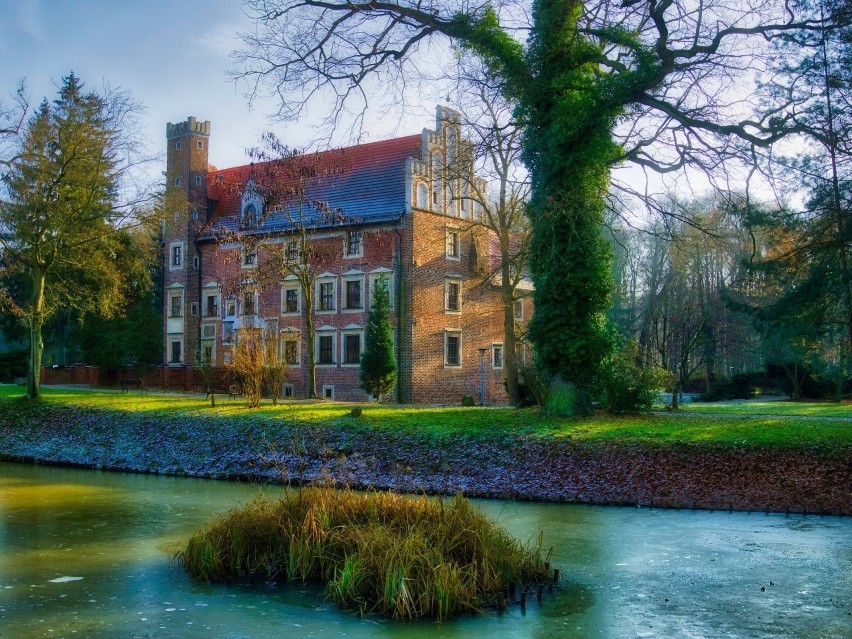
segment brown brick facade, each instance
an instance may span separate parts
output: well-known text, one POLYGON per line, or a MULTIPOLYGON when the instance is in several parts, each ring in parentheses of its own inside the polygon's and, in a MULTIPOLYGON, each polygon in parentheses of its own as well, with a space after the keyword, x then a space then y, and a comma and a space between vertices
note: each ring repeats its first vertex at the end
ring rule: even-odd
MULTIPOLYGON (((495 366, 493 346, 504 342, 500 290, 489 280, 483 251, 488 245, 487 230, 473 222, 475 212, 451 197, 452 184, 433 188, 438 165, 430 158, 449 153, 447 144, 460 144, 457 128, 451 141, 452 112, 439 110, 438 128, 423 133, 412 141, 416 144, 401 168, 397 157, 385 162, 396 183, 382 186, 398 198, 399 214, 373 220, 368 216, 312 231, 310 241, 324 257, 318 270, 321 282, 332 287, 334 302, 332 310, 318 310, 318 299, 314 299, 314 330, 333 344, 332 363, 316 365, 316 392, 321 396, 331 387, 334 399, 365 400, 367 395, 358 387, 359 368, 356 362, 346 363, 348 336, 360 335, 361 345, 374 277, 389 277, 393 286, 391 322, 394 326, 399 370, 398 397, 401 402, 458 404, 466 394, 478 401, 482 376, 480 348, 484 350, 484 378, 487 402, 506 401, 502 368, 495 366), (353 257, 345 256, 347 233, 354 229, 362 233, 362 251, 353 257), (360 290, 361 308, 347 308, 347 294, 360 290)), ((282 340, 298 341, 298 365, 288 367, 286 383, 296 398, 307 396, 308 361, 305 299, 299 290, 298 312, 289 312, 282 291, 299 285, 290 275, 269 268, 294 234, 285 232, 267 234, 257 241, 256 264, 244 266, 243 248, 250 240, 236 232, 224 240, 208 231, 227 214, 239 213, 239 198, 215 194, 224 177, 239 174, 240 190, 246 185, 244 167, 207 174, 208 123, 201 124, 190 118, 187 122, 168 126, 168 202, 164 243, 165 279, 164 361, 175 366, 193 363, 197 349, 209 348, 217 364, 228 363, 232 347, 224 334, 242 325, 275 330, 282 340), (173 296, 183 294, 184 316, 170 319, 173 296), (183 242, 183 268, 172 268, 174 244, 183 242), (182 339, 182 362, 173 362, 171 341, 182 339)), ((382 152, 392 141, 373 144, 363 155, 381 170, 382 152)), ((350 196, 357 199, 365 187, 355 185, 350 196)))

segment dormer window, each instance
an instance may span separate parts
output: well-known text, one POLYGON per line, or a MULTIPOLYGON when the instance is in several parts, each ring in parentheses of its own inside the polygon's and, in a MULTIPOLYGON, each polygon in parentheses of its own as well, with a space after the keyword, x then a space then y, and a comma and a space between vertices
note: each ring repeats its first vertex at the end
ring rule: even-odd
POLYGON ((243 222, 244 226, 249 227, 253 227, 257 225, 258 221, 258 214, 256 206, 252 203, 250 203, 244 208, 243 213, 243 222))

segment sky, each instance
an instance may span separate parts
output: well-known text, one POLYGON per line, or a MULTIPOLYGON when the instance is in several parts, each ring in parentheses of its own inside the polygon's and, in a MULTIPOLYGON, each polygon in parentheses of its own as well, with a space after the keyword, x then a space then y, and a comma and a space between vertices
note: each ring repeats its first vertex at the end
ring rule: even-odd
MULTIPOLYGON (((249 108, 245 85, 235 84, 226 73, 234 68, 228 54, 239 46, 238 33, 252 30, 252 23, 243 15, 240 0, 0 0, 0 96, 7 98, 21 78, 26 79, 33 106, 45 98, 54 99, 59 83, 71 70, 95 91, 106 83, 127 90, 146 107, 141 119, 144 137, 150 141, 149 151, 163 157, 157 173, 164 169, 166 123, 185 121, 189 115, 212 123, 209 161, 220 168, 248 163, 245 149, 257 145, 262 132, 272 130, 290 146, 303 147, 317 136, 308 123, 275 123, 268 117, 276 110, 274 102, 259 100, 249 108)), ((422 115, 397 125, 371 128, 365 141, 419 132, 425 126, 434 126, 427 115, 434 112, 434 105, 424 105, 422 115)))

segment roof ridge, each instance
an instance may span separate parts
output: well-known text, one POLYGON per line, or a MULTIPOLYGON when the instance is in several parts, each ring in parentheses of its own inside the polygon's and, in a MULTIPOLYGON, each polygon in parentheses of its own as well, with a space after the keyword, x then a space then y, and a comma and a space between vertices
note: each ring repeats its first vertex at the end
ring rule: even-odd
MULTIPOLYGON (((341 151, 362 150, 368 147, 387 144, 394 142, 403 143, 421 139, 422 135, 418 133, 389 139, 360 143, 355 145, 333 148, 320 151, 309 151, 301 153, 294 158, 298 158, 316 154, 321 155, 328 154, 341 151)), ((261 165, 276 161, 274 159, 257 162, 250 162, 246 164, 222 168, 218 168, 212 171, 208 171, 207 176, 213 176, 228 172, 242 170, 247 170, 254 166, 261 165)))

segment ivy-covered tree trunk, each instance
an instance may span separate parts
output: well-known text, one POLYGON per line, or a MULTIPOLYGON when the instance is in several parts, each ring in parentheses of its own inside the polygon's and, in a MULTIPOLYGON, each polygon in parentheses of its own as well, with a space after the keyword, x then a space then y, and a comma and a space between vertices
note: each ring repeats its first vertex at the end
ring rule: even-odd
POLYGON ((540 371, 552 380, 562 380, 575 388, 577 398, 572 411, 582 413, 590 411, 592 386, 600 365, 612 347, 603 312, 607 307, 612 286, 610 250, 601 233, 611 164, 620 152, 610 132, 620 109, 616 101, 608 102, 593 61, 598 52, 576 29, 583 5, 579 0, 537 0, 534 4, 534 33, 528 52, 528 66, 533 72, 521 100, 526 126, 525 159, 531 171, 532 189, 529 213, 532 228, 530 268, 535 285, 535 311, 528 329, 540 371))

